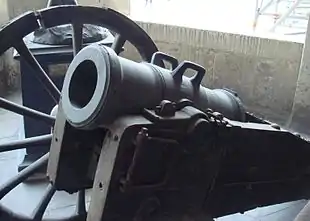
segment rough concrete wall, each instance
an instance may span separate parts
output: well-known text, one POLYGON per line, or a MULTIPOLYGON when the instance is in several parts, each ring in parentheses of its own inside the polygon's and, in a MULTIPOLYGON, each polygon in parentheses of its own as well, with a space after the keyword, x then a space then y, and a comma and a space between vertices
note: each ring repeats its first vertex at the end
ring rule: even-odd
POLYGON ((7 0, 0 0, 0 21, 2 24, 7 21, 8 21, 8 13, 7 0))
MULTIPOLYGON (((19 85, 19 78, 17 72, 16 64, 13 59, 12 54, 12 49, 7 50, 4 54, 0 55, 0 96, 1 96, 8 92, 9 89, 13 89, 17 86, 19 85)), ((7 0, 0 0, 0 23, 1 25, 7 23, 9 19, 9 11, 7 5, 7 0)))
POLYGON ((109 7, 118 11, 128 16, 129 16, 130 12, 130 0, 98 0, 98 1, 99 6, 104 7, 102 6, 109 7))
POLYGON ((19 64, 13 58, 13 51, 14 50, 10 49, 0 56, 0 96, 2 96, 8 93, 17 89, 20 87, 20 79, 19 64))
POLYGON ((292 113, 288 123, 289 127, 303 134, 310 135, 310 126, 309 128, 310 122, 310 22, 308 22, 308 26, 306 38, 303 50, 300 68, 297 83, 297 87, 295 95, 292 113))
MULTIPOLYGON (((204 79, 204 84, 209 87, 213 88, 222 87, 227 87, 236 91, 249 109, 254 112, 265 116, 269 119, 282 124, 285 124, 291 112, 302 51, 303 44, 240 35, 203 30, 192 29, 188 28, 158 24, 152 24, 140 22, 138 24, 149 33, 161 50, 176 57, 180 60, 189 60, 194 61, 206 67, 207 73, 204 79)), ((132 50, 128 50, 129 54, 133 54, 132 50)))
MULTIPOLYGON (((4 67, 4 60, 6 56, 5 55, 1 55, 0 58, 0 96, 3 95, 4 92, 6 88, 7 77, 8 75, 4 67)), ((1 24, 5 23, 8 19, 8 11, 6 3, 6 0, 0 0, 0 20, 1 24)))
POLYGON ((9 14, 9 18, 12 19, 30 10, 39 9, 40 9, 47 5, 47 1, 49 0, 32 0, 30 4, 30 2, 29 0, 25 1, 13 0, 7 0, 7 5, 9 14))

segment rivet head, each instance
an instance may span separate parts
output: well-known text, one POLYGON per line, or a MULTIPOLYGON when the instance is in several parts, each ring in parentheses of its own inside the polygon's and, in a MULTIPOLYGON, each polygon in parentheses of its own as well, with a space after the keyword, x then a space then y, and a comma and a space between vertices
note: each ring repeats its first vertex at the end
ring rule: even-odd
POLYGON ((218 112, 214 112, 213 115, 217 118, 221 120, 224 118, 223 114, 222 114, 218 112))
POLYGON ((213 113, 213 110, 211 108, 207 108, 206 111, 208 113, 213 113))

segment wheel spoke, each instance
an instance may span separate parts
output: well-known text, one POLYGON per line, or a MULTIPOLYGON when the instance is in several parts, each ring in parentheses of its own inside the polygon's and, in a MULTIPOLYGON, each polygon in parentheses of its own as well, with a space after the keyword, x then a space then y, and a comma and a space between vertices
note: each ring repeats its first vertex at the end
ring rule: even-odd
POLYGON ((122 47, 123 47, 126 41, 127 40, 120 35, 121 34, 116 34, 114 41, 111 47, 116 53, 117 54, 118 54, 122 51, 122 47))
POLYGON ((20 172, 14 177, 7 182, 7 183, 0 187, 0 199, 1 199, 13 189, 22 182, 35 173, 40 169, 47 164, 49 156, 49 153, 48 153, 44 155, 32 164, 20 172))
POLYGON ((72 24, 73 30, 73 36, 72 40, 73 48, 73 52, 74 56, 82 49, 83 39, 83 24, 72 24))
POLYGON ((50 144, 50 143, 52 139, 52 135, 50 134, 46 135, 43 135, 30 138, 26 138, 26 139, 8 142, 0 144, 0 153, 3 152, 21 149, 26 148, 30 148, 42 145, 50 144))
POLYGON ((79 215, 84 215, 86 214, 85 201, 85 190, 81 190, 78 192, 77 199, 77 207, 76 207, 77 209, 76 214, 79 215))
POLYGON ((55 121, 55 117, 49 115, 32 109, 21 105, 15 104, 17 103, 12 102, 0 97, 0 108, 2 108, 13 112, 21 115, 26 116, 39 120, 43 121, 52 126, 53 126, 55 121))
POLYGON ((33 69, 34 72, 36 77, 41 83, 56 103, 58 103, 60 96, 60 92, 56 86, 44 70, 36 59, 32 54, 24 42, 25 41, 20 42, 13 46, 18 52, 33 69))
POLYGON ((42 218, 47 207, 52 198, 56 191, 56 189, 53 184, 49 184, 46 191, 39 204, 35 210, 32 217, 33 220, 42 220, 42 218))

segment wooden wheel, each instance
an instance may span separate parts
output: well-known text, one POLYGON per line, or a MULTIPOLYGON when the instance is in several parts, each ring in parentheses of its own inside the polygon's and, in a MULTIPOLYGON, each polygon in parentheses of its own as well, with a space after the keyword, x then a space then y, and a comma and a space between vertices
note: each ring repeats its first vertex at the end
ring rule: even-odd
MULTIPOLYGON (((92 24, 105 27, 116 33, 114 42, 111 47, 118 55, 127 40, 137 49, 143 60, 150 61, 154 52, 158 51, 157 47, 148 35, 135 23, 125 16, 109 8, 101 8, 77 6, 57 6, 33 12, 26 13, 10 22, 0 30, 0 55, 13 46, 18 52, 33 69, 34 74, 57 105, 60 99, 61 93, 43 69, 26 45, 23 38, 29 34, 41 28, 49 28, 70 23, 73 27, 73 54, 76 55, 83 46, 82 33, 83 24, 92 24)), ((18 214, 11 209, 0 205, 0 220, 6 221, 37 220, 42 220, 45 210, 57 189, 50 183, 38 206, 30 217, 26 217, 18 214)), ((0 187, 0 200, 4 197, 19 184, 48 163, 49 153, 47 153, 31 165, 0 187)), ((44 122, 52 127, 55 122, 55 117, 9 101, 0 97, 0 107, 18 114, 36 119, 44 122)), ((51 144, 52 134, 47 134, 41 136, 0 144, 0 152, 10 151, 25 148, 35 147, 44 144, 51 144)), ((85 220, 87 212, 85 206, 85 190, 78 191, 76 211, 71 217, 60 220, 85 220)))

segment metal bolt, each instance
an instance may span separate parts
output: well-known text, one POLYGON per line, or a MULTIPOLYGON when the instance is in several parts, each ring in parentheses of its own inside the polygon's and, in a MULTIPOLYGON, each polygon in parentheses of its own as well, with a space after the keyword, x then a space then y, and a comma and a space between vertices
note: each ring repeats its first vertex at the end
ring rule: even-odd
POLYGON ((223 125, 227 125, 229 123, 225 120, 222 121, 223 125))
POLYGON ((148 129, 143 127, 138 133, 134 141, 133 141, 135 145, 137 145, 141 144, 141 141, 142 143, 144 139, 148 137, 148 129))
POLYGON ((142 130, 140 132, 142 133, 140 134, 147 135, 148 131, 148 129, 144 127, 140 129, 142 130))
POLYGON ((172 102, 168 100, 163 100, 157 108, 156 106, 155 112, 157 115, 162 116, 174 116, 175 114, 176 109, 175 108, 175 103, 172 102))
POLYGON ((216 112, 213 113, 214 117, 215 117, 220 120, 221 120, 225 117, 221 114, 222 113, 216 112))
POLYGON ((209 113, 213 113, 213 110, 210 108, 209 108, 205 110, 207 111, 205 112, 209 113))
POLYGON ((148 129, 143 127, 143 129, 142 127, 139 133, 138 132, 137 140, 143 139, 147 137, 148 137, 148 129))

